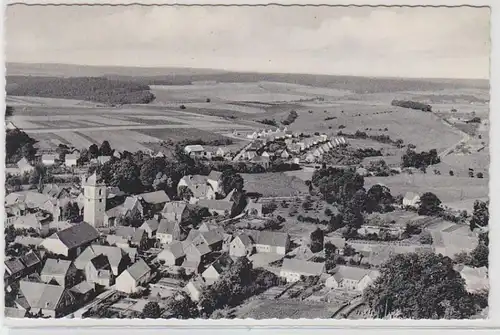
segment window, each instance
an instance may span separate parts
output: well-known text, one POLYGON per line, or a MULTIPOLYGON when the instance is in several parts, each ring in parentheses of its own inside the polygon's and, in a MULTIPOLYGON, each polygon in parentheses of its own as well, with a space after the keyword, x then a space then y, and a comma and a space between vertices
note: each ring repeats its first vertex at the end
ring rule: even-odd
POLYGON ((103 195, 102 194, 102 189, 99 189, 99 196, 103 195))
POLYGON ((99 202, 102 203, 102 199, 99 199, 99 202))

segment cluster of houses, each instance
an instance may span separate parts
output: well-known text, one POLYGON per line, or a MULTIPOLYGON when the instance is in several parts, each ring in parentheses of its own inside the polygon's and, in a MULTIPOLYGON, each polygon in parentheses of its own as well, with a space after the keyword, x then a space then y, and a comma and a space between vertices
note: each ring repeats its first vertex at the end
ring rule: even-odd
POLYGON ((328 152, 333 148, 347 144, 346 140, 343 136, 329 138, 325 134, 309 136, 293 133, 285 128, 283 129, 279 128, 275 131, 271 130, 267 131, 255 132, 248 136, 253 140, 252 143, 245 147, 239 154, 234 157, 235 161, 245 160, 262 165, 267 168, 272 159, 279 158, 290 162, 296 164, 303 162, 312 163, 319 161, 324 154, 328 152), (284 145, 273 146, 272 143, 281 143, 284 145))

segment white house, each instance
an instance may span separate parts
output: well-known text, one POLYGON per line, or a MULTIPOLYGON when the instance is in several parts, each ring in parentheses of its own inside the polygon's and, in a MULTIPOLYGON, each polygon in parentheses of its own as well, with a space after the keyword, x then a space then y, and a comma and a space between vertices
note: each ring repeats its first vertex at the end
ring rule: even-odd
POLYGON ((41 156, 41 160, 43 165, 50 166, 55 164, 58 157, 55 155, 47 154, 45 154, 41 156))
POLYGON ((361 292, 368 286, 374 282, 374 281, 380 274, 378 271, 374 270, 360 268, 348 266, 339 266, 334 270, 334 274, 327 279, 325 283, 325 287, 336 289, 343 289, 353 291, 357 291, 361 292))
POLYGON ((185 256, 183 245, 180 241, 176 241, 171 243, 162 251, 157 255, 157 259, 164 262, 166 265, 171 266, 178 265, 182 264, 183 259, 185 256))
POLYGON ((185 291, 188 293, 192 300, 196 302, 199 301, 201 295, 206 285, 202 277, 198 277, 194 279, 193 279, 188 282, 185 287, 185 291))
POLYGON ((280 277, 284 278, 288 282, 295 282, 300 280, 302 276, 306 277, 315 276, 319 276, 325 272, 325 264, 321 263, 311 262, 297 259, 293 259, 285 258, 282 265, 280 272, 280 277))
POLYGON ((234 257, 244 257, 252 254, 253 248, 253 243, 249 236, 244 234, 239 234, 230 242, 230 246, 229 251, 230 255, 234 257))
POLYGON ((420 196, 418 194, 411 192, 407 192, 404 197, 403 200, 403 205, 406 206, 410 206, 414 207, 418 206, 420 200, 420 196))
POLYGON ((217 194, 221 192, 221 179, 222 173, 218 171, 212 170, 209 174, 207 178, 207 182, 217 194))
POLYGON ((140 259, 139 260, 120 274, 116 279, 116 290, 127 293, 133 293, 138 291, 140 287, 148 283, 151 278, 151 270, 144 260, 140 259))
POLYGON ((77 165, 77 161, 78 157, 76 154, 68 154, 66 155, 65 156, 65 165, 68 167, 72 167, 77 165))
POLYGON ((202 157, 206 156, 206 153, 202 145, 187 145, 184 149, 185 153, 192 157, 202 157))
POLYGON ((287 254, 290 244, 290 239, 288 234, 279 232, 267 231, 259 231, 255 240, 255 246, 256 252, 262 252, 275 253, 283 255, 287 254))
POLYGON ((282 151, 280 156, 282 157, 280 158, 287 159, 290 157, 290 156, 286 149, 282 151))

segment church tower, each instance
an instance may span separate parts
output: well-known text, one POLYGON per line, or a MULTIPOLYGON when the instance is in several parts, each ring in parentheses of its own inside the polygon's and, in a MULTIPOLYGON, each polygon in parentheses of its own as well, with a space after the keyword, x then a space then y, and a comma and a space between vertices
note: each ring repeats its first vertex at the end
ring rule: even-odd
POLYGON ((107 192, 106 185, 98 180, 96 172, 84 181, 83 185, 84 191, 84 197, 85 201, 84 206, 84 221, 88 223, 96 228, 107 226, 107 221, 106 223, 104 219, 106 207, 107 192))

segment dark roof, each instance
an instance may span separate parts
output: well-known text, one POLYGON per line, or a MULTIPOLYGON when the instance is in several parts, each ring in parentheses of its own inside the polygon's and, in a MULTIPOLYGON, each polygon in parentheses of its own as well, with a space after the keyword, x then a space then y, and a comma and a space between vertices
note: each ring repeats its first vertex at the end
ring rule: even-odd
POLYGON ((151 270, 150 268, 143 259, 139 259, 138 261, 131 266, 126 270, 135 280, 138 280, 149 273, 151 270))
POLYGON ((260 231, 258 234, 256 241, 256 244, 267 245, 281 247, 285 247, 288 239, 288 234, 279 232, 265 231, 260 231))
POLYGON ((141 198, 147 203, 156 204, 158 204, 164 203, 170 201, 170 199, 166 193, 162 190, 159 191, 144 193, 137 196, 141 198))
POLYGON ((23 263, 22 263, 20 259, 12 259, 10 260, 5 260, 4 263, 6 268, 12 273, 17 273, 25 269, 25 267, 23 263))
POLYGON ((222 200, 201 199, 197 202, 197 206, 202 207, 208 208, 210 210, 214 210, 231 211, 233 207, 234 203, 234 202, 230 201, 222 200))
POLYGON ((100 254, 92 259, 91 262, 97 270, 106 270, 110 269, 110 265, 107 256, 103 254, 100 254))
POLYGON ((159 224, 158 231, 157 229, 157 234, 173 234, 177 228, 178 229, 179 229, 179 225, 177 222, 166 220, 168 219, 162 219, 159 224))
POLYGON ((222 175, 222 172, 217 171, 213 170, 209 173, 208 178, 208 179, 212 180, 216 180, 216 181, 220 179, 222 175))
POLYGON ((152 230, 150 231, 156 231, 158 229, 159 225, 159 224, 158 220, 154 219, 150 219, 150 220, 145 221, 141 228, 144 229, 147 227, 145 226, 150 227, 148 228, 152 230), (143 227, 145 228, 142 228, 143 227))
POLYGON ((41 260, 37 254, 32 250, 29 251, 29 252, 22 256, 21 255, 21 259, 26 266, 29 267, 33 266, 40 263, 41 261, 41 260))
POLYGON ((70 249, 77 247, 95 240, 99 237, 99 233, 94 227, 89 224, 85 222, 81 222, 70 227, 55 233, 53 236, 56 235, 62 243, 70 249))

